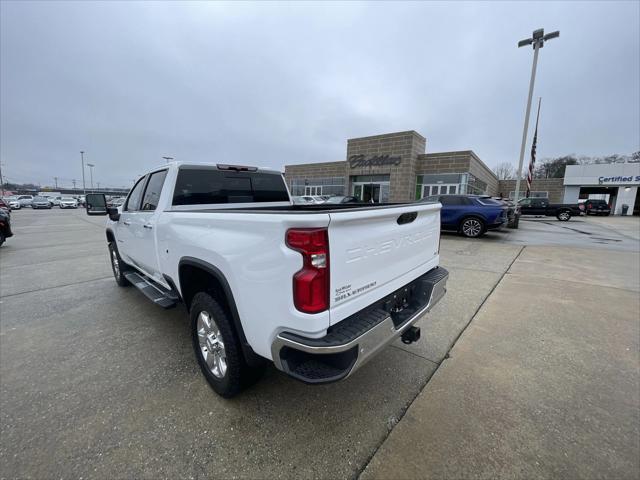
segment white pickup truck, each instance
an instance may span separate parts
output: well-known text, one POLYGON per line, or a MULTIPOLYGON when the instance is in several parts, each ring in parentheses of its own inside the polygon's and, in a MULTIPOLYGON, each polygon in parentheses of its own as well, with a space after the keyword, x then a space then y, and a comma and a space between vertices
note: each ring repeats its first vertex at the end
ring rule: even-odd
POLYGON ((293 205, 281 172, 245 166, 192 164, 175 162, 149 172, 137 181, 122 206, 108 209, 103 194, 87 194, 86 207, 88 215, 107 215, 106 236, 114 276, 119 286, 134 285, 159 306, 169 308, 182 301, 190 315, 194 352, 206 379, 217 393, 229 398, 257 379, 267 360, 292 377, 311 384, 327 383, 347 377, 398 336, 407 344, 418 339, 421 333, 413 324, 445 294, 448 272, 439 266, 440 203, 293 205))

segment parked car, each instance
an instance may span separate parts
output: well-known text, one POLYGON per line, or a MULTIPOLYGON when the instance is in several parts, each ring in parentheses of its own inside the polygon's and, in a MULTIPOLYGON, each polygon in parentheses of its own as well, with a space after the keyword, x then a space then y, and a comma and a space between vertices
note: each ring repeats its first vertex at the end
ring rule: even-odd
POLYGON ((194 165, 174 161, 143 176, 132 188, 121 210, 107 207, 103 194, 87 194, 87 214, 108 216, 106 236, 114 277, 119 286, 135 285, 158 306, 169 308, 182 300, 189 313, 194 354, 208 383, 223 397, 236 395, 242 386, 257 378, 266 361, 273 361, 276 367, 292 377, 314 385, 345 379, 385 346, 400 337, 407 343, 419 340, 419 329, 412 325, 444 295, 448 272, 439 266, 439 204, 356 205, 348 209, 328 204, 317 206, 292 205, 282 173, 262 168, 221 165, 194 165))
POLYGON ((79 206, 80 206, 84 207, 86 204, 85 200, 85 196, 84 195, 80 195, 75 197, 77 199, 79 206))
POLYGON ((326 203, 333 204, 341 204, 356 203, 360 203, 360 201, 357 197, 353 196, 332 196, 332 197, 327 198, 326 203))
POLYGON ((52 208, 52 204, 49 198, 45 197, 37 196, 32 199, 31 206, 32 209, 50 209, 52 208))
POLYGON ((507 220, 507 212, 508 208, 503 201, 494 199, 487 195, 442 195, 426 197, 420 201, 424 203, 440 202, 442 206, 441 217, 441 229, 456 231, 466 237, 474 238, 482 236, 489 230, 500 228, 507 220))
POLYGON ((521 210, 519 206, 515 204, 512 200, 500 197, 492 197, 496 200, 503 202, 507 207, 507 225, 511 227, 517 228, 521 214, 521 210))
POLYGON ((125 199, 122 197, 115 197, 110 200, 107 201, 107 207, 117 207, 121 206, 124 202, 125 199))
POLYGON ((6 239, 13 236, 11 229, 11 222, 10 213, 4 210, 0 209, 0 247, 4 243, 6 239))
POLYGON ((16 210, 20 209, 22 205, 21 204, 17 196, 9 196, 11 197, 7 197, 4 199, 7 204, 11 210, 16 210))
POLYGON ((315 204, 320 203, 315 200, 313 196, 295 196, 297 197, 292 197, 292 200, 294 204, 299 204, 304 205, 315 204))
POLYGON ((0 198, 0 211, 4 211, 5 212, 10 216, 11 212, 11 209, 8 203, 2 198, 0 198))
POLYGON ((584 203, 584 211, 586 215, 603 215, 607 216, 611 214, 611 209, 608 203, 604 200, 587 199, 584 203))
POLYGON ((62 209, 71 208, 75 209, 78 207, 78 203, 76 199, 72 197, 61 197, 59 204, 59 208, 62 209))
POLYGON ((21 207, 30 206, 34 197, 31 195, 20 195, 19 197, 18 195, 18 200, 20 203, 21 207))
POLYGON ((581 214, 581 210, 577 204, 551 204, 547 198, 523 198, 518 203, 522 215, 549 216, 554 216, 561 221, 568 221, 573 216, 578 216, 581 214))
POLYGON ((56 196, 44 195, 44 197, 48 199, 52 205, 53 206, 59 206, 62 197, 60 196, 56 196))

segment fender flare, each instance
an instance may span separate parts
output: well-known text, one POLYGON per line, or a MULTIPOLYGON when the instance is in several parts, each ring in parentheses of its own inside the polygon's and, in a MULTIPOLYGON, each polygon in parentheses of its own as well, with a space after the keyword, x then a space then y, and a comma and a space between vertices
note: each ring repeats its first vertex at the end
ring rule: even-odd
POLYGON ((230 286, 223 272, 213 265, 194 257, 185 256, 180 259, 178 263, 178 281, 181 297, 183 290, 180 275, 180 271, 183 266, 187 265, 199 268, 205 271, 214 277, 221 285, 226 299, 233 322, 239 337, 245 359, 250 366, 256 366, 263 361, 261 357, 255 353, 247 341, 237 308, 234 296, 230 286))

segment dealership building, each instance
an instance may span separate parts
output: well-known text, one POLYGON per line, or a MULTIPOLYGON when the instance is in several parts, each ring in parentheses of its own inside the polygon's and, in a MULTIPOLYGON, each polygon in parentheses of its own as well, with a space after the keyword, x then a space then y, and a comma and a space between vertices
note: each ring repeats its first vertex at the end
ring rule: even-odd
MULTIPOLYGON (((409 202, 431 195, 448 194, 488 194, 494 196, 514 197, 515 180, 499 180, 493 171, 471 150, 431 153, 426 153, 426 139, 415 131, 406 131, 351 139, 347 140, 346 160, 285 166, 285 177, 292 195, 296 196, 315 195, 352 195, 363 201, 384 202, 409 202)), ((566 179, 537 179, 533 181, 531 196, 545 198, 555 204, 566 200, 576 204, 579 198, 599 198, 601 189, 591 190, 592 183, 581 184, 580 181, 593 182, 593 173, 582 170, 574 174, 569 166, 566 179)), ((638 164, 593 165, 593 167, 610 167, 607 173, 597 172, 596 185, 603 186, 599 178, 634 177, 633 168, 638 169, 638 164), (617 169, 624 166, 628 169, 617 169)), ((634 197, 628 200, 636 194, 638 182, 621 180, 619 185, 613 180, 605 180, 606 186, 622 188, 624 193, 617 192, 614 198, 621 208, 621 199, 632 202, 628 210, 632 210, 634 197)), ((527 184, 521 183, 522 190, 527 184)))

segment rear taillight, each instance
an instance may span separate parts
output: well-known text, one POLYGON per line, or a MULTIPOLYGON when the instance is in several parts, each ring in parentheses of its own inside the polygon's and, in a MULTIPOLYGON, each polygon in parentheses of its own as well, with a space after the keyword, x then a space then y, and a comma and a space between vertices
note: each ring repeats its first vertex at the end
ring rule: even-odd
POLYGON ((593 205, 592 204, 588 204, 587 207, 588 209, 592 209, 593 207, 593 205))
POLYGON ((286 243, 288 247, 301 253, 303 258, 303 266, 293 277, 293 297, 295 307, 300 311, 307 313, 316 313, 326 310, 329 306, 329 248, 328 233, 326 228, 312 228, 310 229, 289 229, 286 234, 286 243))

